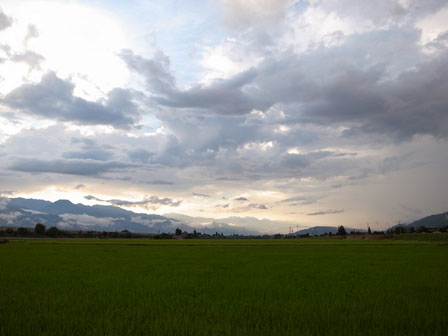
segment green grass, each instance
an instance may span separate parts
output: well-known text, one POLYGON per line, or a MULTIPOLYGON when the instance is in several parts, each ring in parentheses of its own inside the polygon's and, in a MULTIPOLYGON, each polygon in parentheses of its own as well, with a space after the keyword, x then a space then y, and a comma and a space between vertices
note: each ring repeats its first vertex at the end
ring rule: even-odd
POLYGON ((188 240, 165 241, 145 240, 32 239, 28 240, 11 240, 5 244, 0 244, 0 335, 234 335, 445 335, 448 328, 448 246, 433 242, 371 241, 342 241, 315 239, 297 240, 188 240))

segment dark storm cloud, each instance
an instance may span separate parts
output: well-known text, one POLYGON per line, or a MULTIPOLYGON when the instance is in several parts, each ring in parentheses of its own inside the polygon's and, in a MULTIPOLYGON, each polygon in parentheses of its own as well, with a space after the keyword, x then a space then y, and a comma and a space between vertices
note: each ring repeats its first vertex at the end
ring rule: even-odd
POLYGON ((317 151, 319 152, 314 152, 303 154, 285 154, 281 156, 280 161, 281 166, 287 168, 293 168, 291 169, 297 168, 306 167, 318 160, 330 156, 334 153, 327 151, 317 151))
POLYGON ((85 147, 83 148, 88 148, 92 147, 96 145, 96 141, 92 139, 88 138, 73 137, 71 140, 71 144, 81 144, 85 147))
POLYGON ((71 121, 79 124, 94 125, 100 124, 113 126, 117 128, 130 128, 139 117, 139 112, 132 100, 133 97, 131 92, 127 90, 115 88, 108 93, 107 98, 104 102, 91 102, 73 95, 74 88, 73 84, 58 77, 52 72, 48 72, 39 83, 33 84, 24 84, 10 92, 1 102, 24 113, 61 121, 71 121))
POLYGON ((88 200, 91 200, 102 201, 100 202, 105 201, 101 199, 92 195, 88 195, 83 197, 88 200))
POLYGON ((303 121, 324 124, 341 124, 352 125, 352 129, 346 133, 356 136, 360 133, 368 133, 387 134, 399 140, 409 138, 416 134, 428 134, 445 138, 448 134, 448 118, 446 112, 448 108, 448 97, 443 93, 448 91, 448 77, 444 70, 448 65, 448 56, 446 52, 433 59, 419 64, 413 70, 402 73, 394 80, 385 82, 381 81, 381 77, 373 72, 356 70, 346 72, 323 87, 320 100, 308 103, 308 111, 297 118, 303 121))
POLYGON ((144 77, 149 88, 155 96, 156 101, 162 105, 174 108, 189 108, 202 109, 216 113, 237 115, 249 113, 254 107, 264 108, 269 106, 251 100, 243 91, 244 86, 252 82, 257 73, 252 69, 238 74, 230 79, 224 80, 219 80, 210 85, 197 84, 185 91, 180 90, 176 87, 175 80, 169 69, 170 65, 169 57, 161 52, 156 53, 153 58, 147 59, 135 54, 129 50, 123 50, 120 55, 130 69, 138 73, 144 77))
POLYGON ((244 85, 251 83, 257 74, 252 69, 236 75, 230 79, 224 80, 219 80, 210 85, 206 85, 198 84, 185 91, 180 90, 176 87, 174 78, 169 69, 170 63, 169 58, 159 51, 152 59, 147 59, 135 54, 129 50, 124 50, 120 55, 130 69, 138 73, 144 77, 149 88, 156 97, 156 101, 162 105, 174 108, 190 108, 203 109, 214 113, 229 114, 235 115, 249 113, 254 107, 263 108, 269 107, 266 104, 250 100, 252 99, 243 92, 244 85))
POLYGON ((13 21, 11 17, 7 16, 0 8, 0 31, 4 30, 11 26, 13 21))
POLYGON ((417 160, 413 159, 414 154, 416 153, 409 152, 398 155, 390 156, 385 158, 380 162, 378 166, 377 173, 383 174, 385 175, 397 171, 402 171, 416 168, 421 166, 425 164, 424 162, 417 160))
POLYGON ((88 200, 94 200, 103 202, 107 202, 113 205, 126 207, 141 206, 145 208, 154 209, 164 205, 175 207, 181 205, 182 201, 175 201, 169 198, 160 198, 156 196, 152 196, 146 197, 141 201, 128 201, 124 200, 114 199, 107 200, 101 199, 92 195, 88 195, 84 197, 88 200))
POLYGON ((90 151, 77 152, 71 151, 73 152, 68 152, 62 153, 61 157, 68 159, 81 159, 85 160, 86 159, 102 161, 107 161, 111 159, 114 155, 114 153, 110 151, 102 150, 88 150, 90 151))
POLYGON ((185 91, 176 90, 168 97, 162 97, 158 99, 159 103, 166 106, 178 108, 193 108, 205 110, 214 113, 229 115, 237 115, 246 114, 255 108, 260 109, 268 108, 269 104, 262 99, 254 100, 250 95, 245 92, 245 86, 253 82, 257 74, 252 68, 250 70, 240 73, 229 79, 216 81, 210 85, 205 85, 199 84, 185 91))
POLYGON ((250 204, 246 207, 249 209, 257 209, 266 210, 269 208, 266 205, 262 204, 250 204))
POLYGON ((80 150, 74 150, 63 152, 60 156, 67 159, 76 159, 105 161, 109 161, 118 153, 115 147, 109 144, 99 144, 96 140, 89 138, 72 138, 70 142, 70 149, 76 146, 80 146, 80 150))
MULTIPOLYGON (((406 140, 417 134, 427 134, 439 137, 448 137, 448 121, 446 111, 448 107, 448 76, 445 70, 448 66, 448 54, 444 45, 445 38, 443 33, 437 41, 439 50, 436 54, 423 56, 419 44, 421 32, 412 25, 401 25, 392 25, 388 28, 345 37, 343 44, 330 47, 321 47, 304 54, 296 54, 289 51, 279 53, 274 56, 267 55, 259 65, 229 78, 214 81, 209 84, 198 84, 186 90, 177 89, 167 68, 169 62, 164 61, 156 68, 157 59, 147 60, 130 52, 123 57, 130 68, 138 69, 150 84, 149 88, 153 90, 160 105, 189 111, 202 110, 212 115, 241 116, 249 119, 249 112, 255 109, 264 111, 278 105, 284 112, 284 122, 291 124, 312 124, 326 126, 343 126, 347 128, 346 135, 375 134, 386 135, 398 141, 406 140), (155 72, 154 68, 164 70, 155 72)), ((222 128, 234 133, 241 130, 246 138, 256 132, 251 128, 248 133, 239 124, 238 128, 222 128)), ((179 127, 175 122, 164 119, 174 127, 179 127)), ((223 136, 221 141, 233 138, 223 136)), ((434 6, 438 6, 441 2, 434 2, 434 6)), ((295 161, 301 157, 290 157, 295 161)), ((203 115, 206 119, 211 117, 203 115)))
POLYGON ((229 148, 235 148, 242 143, 252 140, 256 137, 262 138, 264 135, 257 135, 261 128, 256 125, 245 125, 245 117, 232 117, 212 115, 204 116, 195 114, 194 112, 186 111, 182 114, 176 113, 165 113, 159 116, 163 122, 176 136, 178 140, 170 139, 170 150, 176 150, 178 155, 186 155, 185 151, 178 146, 186 146, 195 148, 195 154, 206 160, 214 157, 219 149, 224 147, 229 148))
POLYGON ((121 52, 120 56, 125 62, 130 69, 144 76, 147 84, 152 91, 158 94, 171 94, 175 88, 175 81, 174 77, 170 72, 170 58, 160 51, 156 53, 152 59, 147 59, 135 54, 130 50, 125 49, 121 52))
POLYGON ((208 198, 212 196, 209 195, 200 193, 193 192, 192 194, 193 196, 202 197, 208 198))
POLYGON ((106 173, 117 171, 132 167, 133 165, 117 162, 105 162, 89 160, 64 160, 60 159, 56 160, 44 160, 24 158, 13 159, 8 168, 13 170, 31 173, 51 173, 86 176, 99 176, 106 173))
POLYGON ((214 207, 216 208, 229 208, 230 204, 228 203, 224 204, 219 204, 214 207))
POLYGON ((147 182, 147 184, 158 185, 174 185, 174 183, 170 181, 160 180, 154 180, 147 182))
MULTIPOLYGON (((223 177, 220 177, 215 179, 217 181, 239 181, 242 179, 238 178, 223 177)), ((225 198, 223 197, 223 199, 227 199, 225 198)))
POLYGON ((154 157, 155 153, 148 151, 144 149, 135 149, 137 150, 132 150, 127 153, 129 154, 127 154, 130 160, 134 162, 145 163, 150 163, 152 158, 154 157))
MULTIPOLYGON (((173 135, 166 137, 162 146, 163 151, 154 152, 146 149, 134 149, 127 154, 133 162, 148 163, 157 163, 170 167, 184 168, 190 166, 208 166, 227 180, 235 180, 235 176, 247 171, 246 177, 252 179, 260 179, 259 173, 265 174, 284 173, 285 168, 296 175, 298 167, 310 167, 314 162, 332 154, 328 152, 321 152, 297 155, 284 153, 291 144, 313 142, 319 137, 309 131, 292 132, 284 135, 275 132, 274 128, 279 124, 293 119, 289 115, 287 120, 278 112, 272 112, 266 113, 266 118, 256 118, 249 114, 250 107, 240 115, 233 113, 223 116, 222 111, 238 110, 230 108, 221 109, 222 105, 213 98, 205 105, 202 99, 194 99, 196 106, 202 106, 211 113, 201 114, 188 102, 180 106, 188 106, 179 114, 177 109, 167 109, 157 115, 165 127, 171 131, 173 135), (239 153, 242 145, 251 142, 264 142, 268 139, 275 141, 276 148, 265 154, 249 153, 239 153), (246 170, 250 166, 250 171, 246 170)), ((250 83, 255 80, 255 71, 251 70, 230 79, 218 81, 210 86, 197 86, 182 93, 188 95, 195 90, 199 90, 202 94, 218 87, 238 91, 242 94, 250 95, 251 90, 255 94, 257 90, 246 87, 246 83, 250 83)), ((165 90, 163 96, 152 87, 148 86, 161 104, 176 105, 167 100, 180 98, 179 90, 172 86, 170 90, 165 90)), ((277 87, 282 86, 283 82, 297 84, 295 78, 300 75, 296 73, 296 77, 278 77, 277 87)), ((264 76, 262 81, 269 82, 276 74, 279 67, 273 66, 264 76)), ((127 58, 136 57, 133 61, 142 65, 146 64, 143 58, 128 53, 127 58)), ((256 103, 252 106, 269 106, 265 102, 271 98, 272 93, 266 93, 261 105, 256 103)), ((233 104, 237 99, 224 94, 226 104, 233 104)), ((286 99, 288 95, 294 96, 294 91, 285 94, 281 88, 277 90, 286 99)), ((298 71, 298 67, 284 72, 286 76, 298 71)), ((259 98, 255 95, 251 99, 255 102, 259 98)), ((162 77, 166 77, 167 73, 162 73, 162 77)), ((301 84, 304 89, 308 86, 301 84)))
POLYGON ((326 211, 320 211, 312 213, 306 214, 309 216, 315 216, 331 214, 337 214, 342 213, 345 211, 343 210, 328 210, 326 211))
POLYGON ((295 202, 307 200, 308 199, 302 196, 294 196, 296 197, 292 197, 285 199, 281 200, 281 202, 295 202))
POLYGON ((312 204, 317 202, 317 198, 316 197, 312 197, 294 196, 296 197, 291 197, 280 201, 280 203, 292 203, 288 205, 290 206, 307 205, 312 204))

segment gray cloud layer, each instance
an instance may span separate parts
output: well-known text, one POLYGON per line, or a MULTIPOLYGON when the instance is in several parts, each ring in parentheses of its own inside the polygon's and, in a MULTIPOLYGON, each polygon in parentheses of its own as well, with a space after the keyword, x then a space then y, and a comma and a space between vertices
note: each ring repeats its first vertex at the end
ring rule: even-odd
POLYGON ((0 31, 4 30, 11 26, 13 21, 11 17, 7 16, 0 8, 0 31))
POLYGON ((134 124, 139 117, 139 110, 132 101, 134 95, 128 90, 117 88, 109 92, 107 98, 104 102, 91 102, 73 95, 74 85, 67 81, 60 79, 54 72, 48 72, 38 84, 24 84, 10 92, 1 102, 24 113, 51 119, 55 119, 61 121, 70 121, 81 124, 94 125, 102 124, 105 125, 111 125, 118 128, 128 128, 134 124))
POLYGON ((342 213, 345 211, 343 210, 328 210, 326 211, 320 211, 312 213, 309 213, 308 216, 317 216, 331 214, 337 214, 342 213))
MULTIPOLYGON (((287 50, 273 55, 266 54, 260 64, 226 79, 216 80, 209 84, 196 84, 185 90, 176 87, 166 56, 159 53, 152 59, 146 59, 129 51, 123 52, 122 57, 129 67, 144 77, 155 100, 162 106, 187 111, 198 111, 229 116, 247 115, 255 109, 264 111, 275 106, 281 107, 286 115, 285 122, 292 124, 307 124, 343 126, 348 127, 346 134, 357 136, 361 133, 382 134, 399 141, 420 134, 428 134, 438 137, 446 137, 448 133, 448 121, 447 117, 448 99, 443 93, 448 89, 448 79, 444 70, 448 65, 448 53, 443 43, 446 39, 444 33, 432 43, 442 48, 436 54, 422 55, 419 44, 420 32, 411 24, 390 24, 388 27, 349 36, 343 36, 343 44, 317 48, 307 53, 299 54, 287 50)), ((389 18, 403 20, 399 2, 389 6, 372 6, 379 14, 389 18)), ((434 1, 434 8, 439 9, 441 2, 434 1)), ((412 9, 402 9, 406 12, 412 9)))
POLYGON ((118 206, 131 207, 139 206, 145 208, 154 210, 159 208, 160 206, 165 205, 173 207, 177 207, 181 205, 182 201, 175 201, 169 198, 160 198, 156 196, 152 196, 146 197, 140 201, 130 201, 115 199, 111 199, 107 200, 101 199, 92 195, 88 195, 84 197, 88 200, 93 200, 110 203, 110 204, 118 206))
POLYGON ((24 158, 18 158, 13 160, 8 169, 31 173, 51 173, 86 176, 98 176, 108 172, 111 172, 131 167, 131 164, 116 162, 100 162, 92 160, 63 160, 59 159, 53 160, 44 160, 24 158))

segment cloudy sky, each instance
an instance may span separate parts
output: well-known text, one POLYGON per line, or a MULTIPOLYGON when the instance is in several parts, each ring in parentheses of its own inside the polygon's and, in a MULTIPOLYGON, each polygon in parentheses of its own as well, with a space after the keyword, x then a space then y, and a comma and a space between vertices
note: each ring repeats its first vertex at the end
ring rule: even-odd
MULTIPOLYGON (((52 200, 67 199, 77 203, 117 205, 132 211, 161 214, 172 213, 206 217, 251 216, 307 226, 322 225, 381 228, 448 210, 448 4, 446 0, 389 0, 367 1, 343 0, 215 0, 175 1, 129 0, 50 1, 2 0, 0 15, 0 189, 1 195, 52 200)), ((287 224, 277 230, 287 232, 287 224)))

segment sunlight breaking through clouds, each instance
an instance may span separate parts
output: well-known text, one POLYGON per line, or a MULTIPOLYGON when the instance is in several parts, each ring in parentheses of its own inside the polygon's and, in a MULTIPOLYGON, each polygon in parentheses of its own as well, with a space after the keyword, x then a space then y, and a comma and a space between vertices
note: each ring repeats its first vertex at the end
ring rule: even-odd
POLYGON ((0 188, 22 196, 49 199, 64 197, 78 202, 108 204, 151 213, 175 212, 190 216, 224 218, 231 216, 259 218, 260 231, 269 229, 263 218, 282 222, 282 233, 291 225, 336 225, 342 222, 352 227, 364 227, 365 222, 378 222, 379 230, 398 220, 407 221, 422 215, 446 211, 448 150, 448 4, 441 0, 380 1, 364 3, 348 0, 316 1, 251 1, 229 0, 192 3, 130 1, 125 5, 115 2, 5 0, 0 7, 0 174, 0 188))

